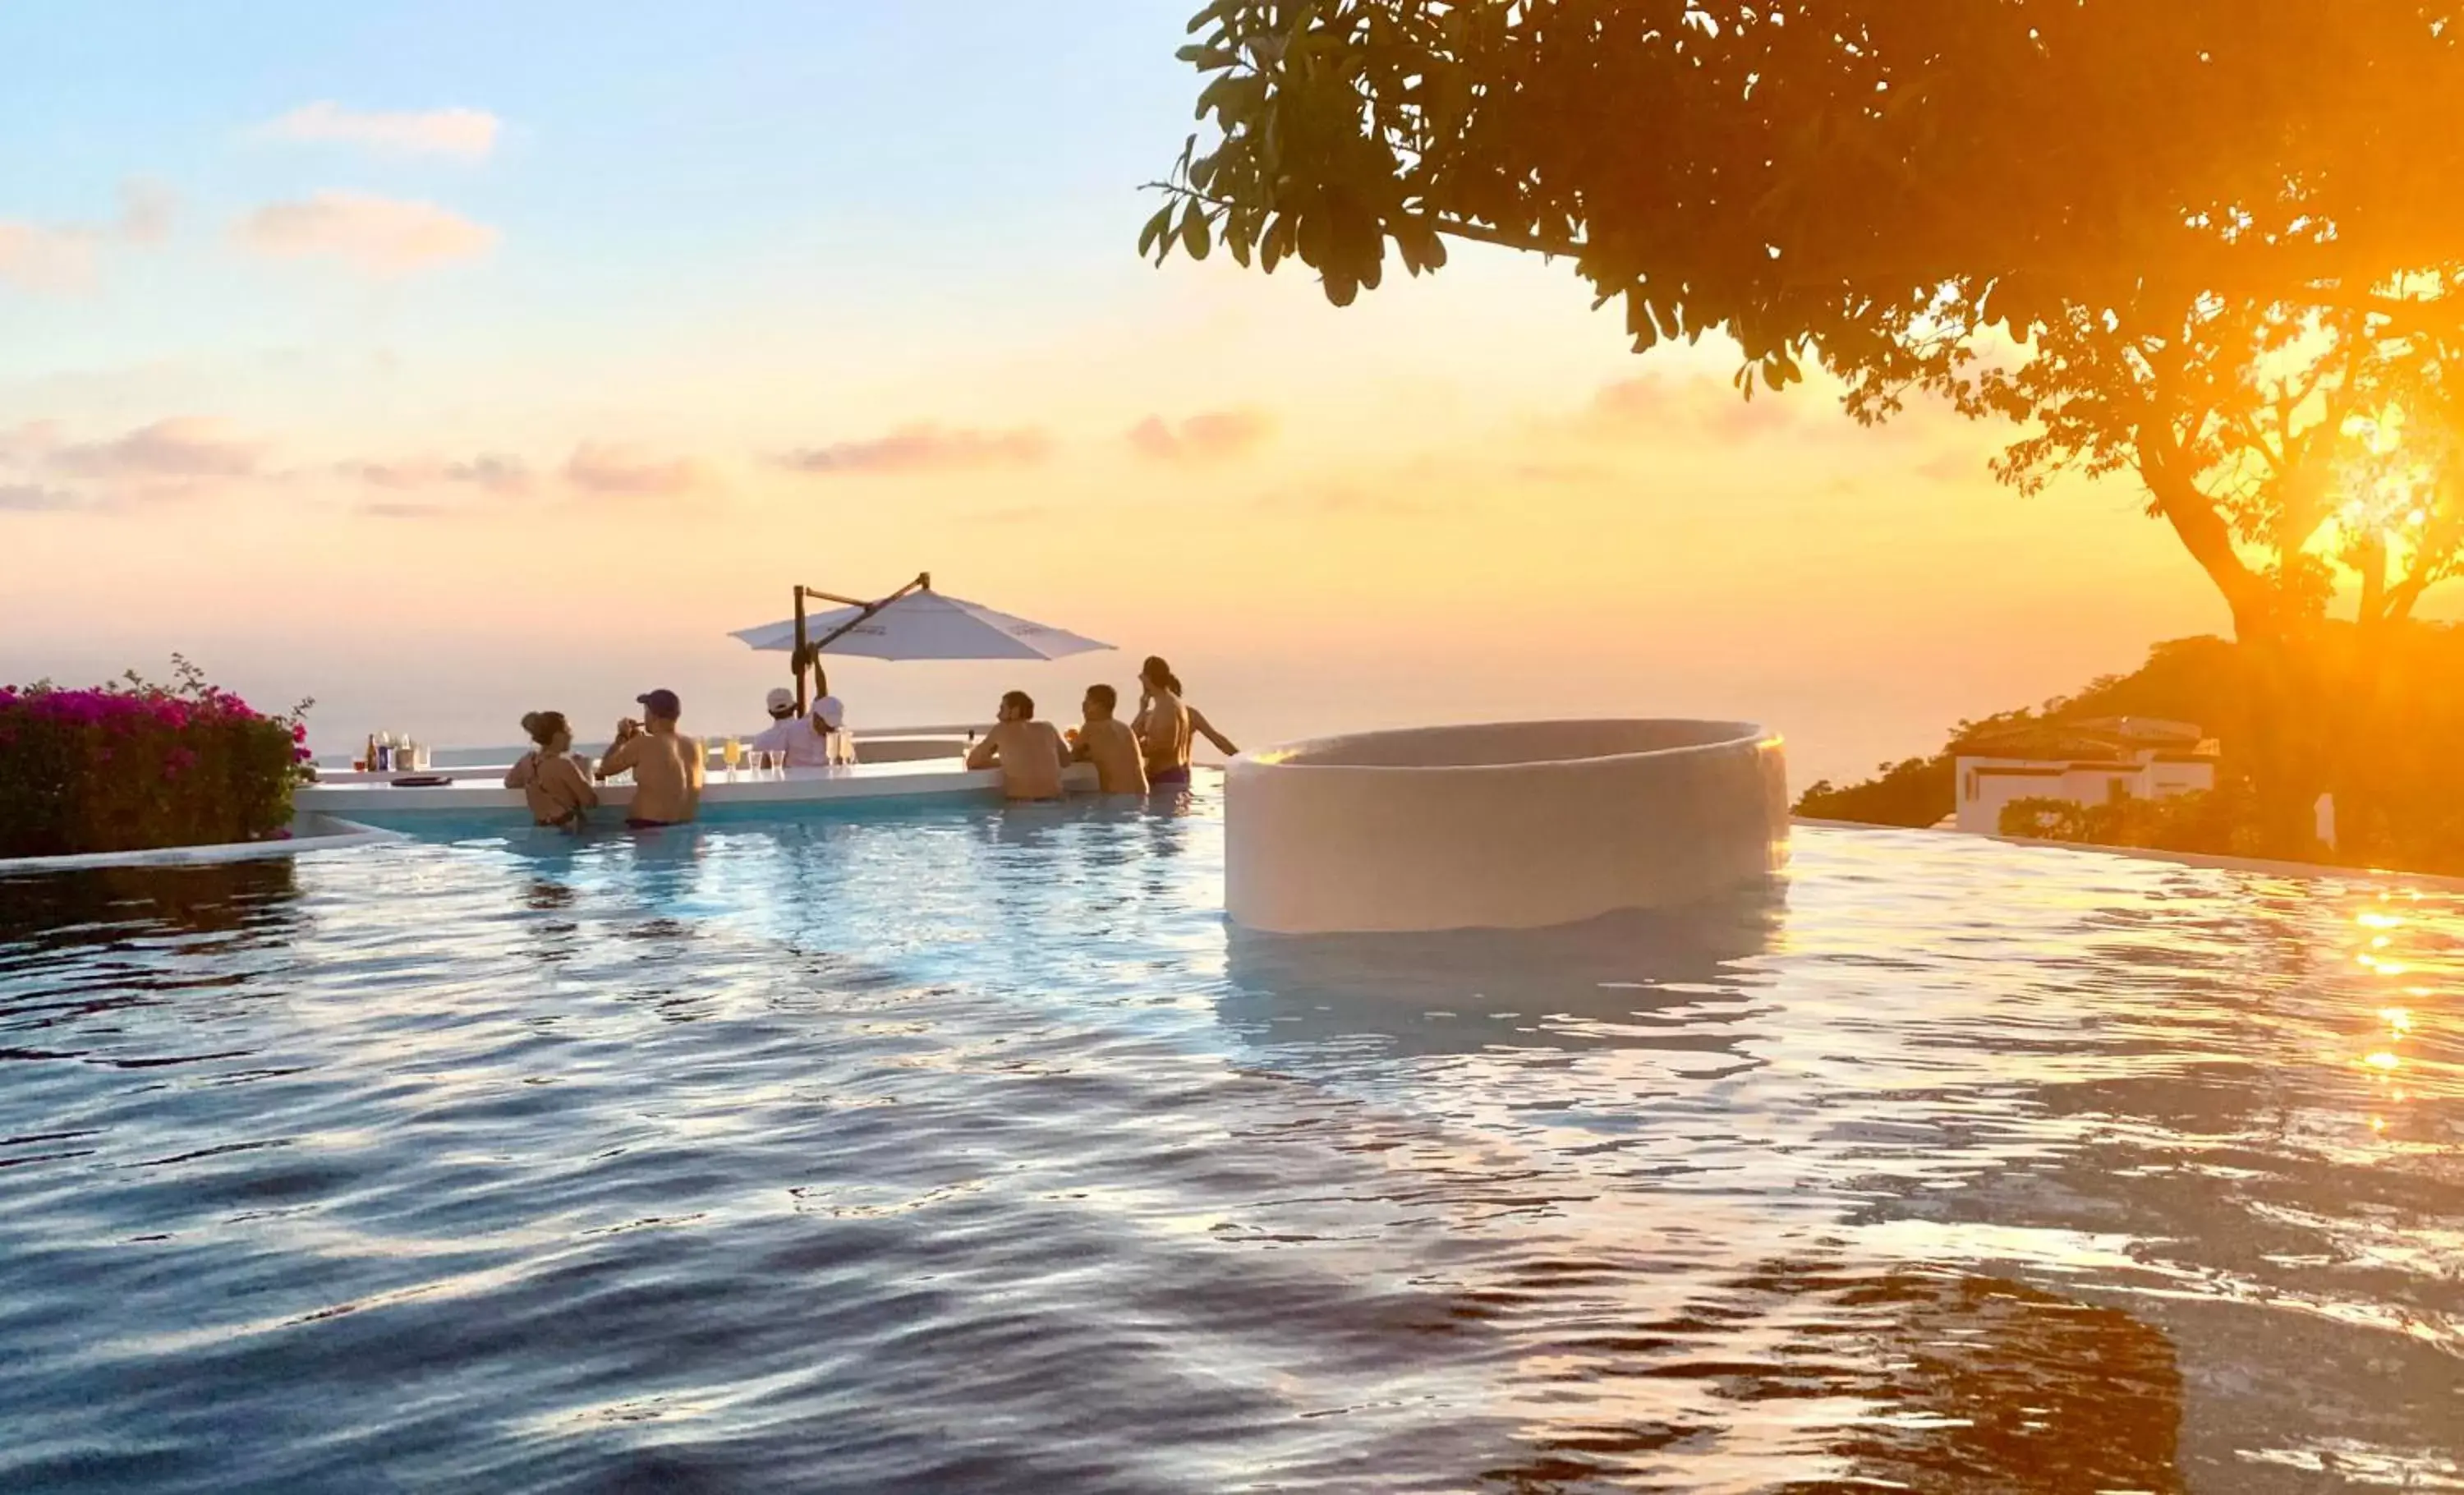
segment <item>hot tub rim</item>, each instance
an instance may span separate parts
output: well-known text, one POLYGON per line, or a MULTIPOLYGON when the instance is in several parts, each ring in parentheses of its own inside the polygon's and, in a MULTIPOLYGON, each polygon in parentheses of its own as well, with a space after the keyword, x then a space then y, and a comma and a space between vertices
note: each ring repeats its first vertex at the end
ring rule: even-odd
POLYGON ((1669 758, 1718 752, 1784 747, 1784 735, 1758 723, 1727 718, 1617 716, 1462 723, 1436 726, 1372 730, 1308 738, 1237 755, 1226 762, 1227 780, 1242 772, 1304 771, 1319 774, 1351 773, 1386 776, 1449 776, 1578 770, 1612 763, 1669 758), (1343 743, 1507 729, 1661 726, 1688 725, 1723 729, 1729 734, 1710 740, 1660 747, 1558 757, 1517 758, 1500 762, 1387 764, 1306 761, 1295 756, 1343 743))

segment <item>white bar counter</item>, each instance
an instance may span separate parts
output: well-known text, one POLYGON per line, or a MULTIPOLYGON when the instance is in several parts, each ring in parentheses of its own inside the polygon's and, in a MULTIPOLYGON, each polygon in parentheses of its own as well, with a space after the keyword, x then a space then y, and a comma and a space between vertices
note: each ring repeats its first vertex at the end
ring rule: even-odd
MULTIPOLYGON (((968 770, 957 759, 936 758, 821 768, 795 768, 763 774, 748 769, 711 772, 702 795, 702 808, 801 807, 813 804, 892 799, 951 797, 998 800, 1003 780, 1000 769, 968 770)), ((393 774, 374 781, 336 782, 326 780, 297 787, 293 798, 296 808, 359 821, 386 821, 424 814, 480 815, 509 811, 528 817, 524 792, 502 786, 503 768, 494 768, 492 778, 458 778, 447 784, 402 787, 393 774)), ((628 782, 596 784, 602 804, 597 818, 613 820, 629 804, 634 787, 628 782)), ((1096 785, 1092 765, 1079 764, 1066 771, 1065 785, 1073 790, 1091 790, 1096 785)), ((475 774, 482 770, 463 769, 436 773, 475 774)))
MULTIPOLYGON (((853 734, 860 764, 961 760, 980 732, 965 736, 965 729, 903 728, 869 734, 853 734)), ((501 780, 512 766, 510 761, 486 764, 435 764, 424 770, 367 771, 319 763, 317 783, 328 785, 391 782, 410 777, 436 777, 463 780, 501 780)), ((718 745, 724 738, 705 738, 712 759, 712 774, 718 774, 718 745)))

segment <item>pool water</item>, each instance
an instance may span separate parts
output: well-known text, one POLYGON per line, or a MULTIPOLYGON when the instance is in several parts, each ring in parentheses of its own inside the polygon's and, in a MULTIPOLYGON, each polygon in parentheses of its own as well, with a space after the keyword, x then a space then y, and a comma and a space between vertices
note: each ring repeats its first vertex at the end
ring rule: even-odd
POLYGON ((1169 807, 884 808, 628 839, 484 830, 272 864, 0 882, 0 1489, 2271 1491, 2464 1488, 2464 1044, 2456 1022, 2464 895, 2388 883, 2284 879, 1913 833, 1801 830, 1786 878, 1687 914, 1537 934, 1284 941, 1227 933, 1221 916, 1221 807, 1212 784, 1169 807))

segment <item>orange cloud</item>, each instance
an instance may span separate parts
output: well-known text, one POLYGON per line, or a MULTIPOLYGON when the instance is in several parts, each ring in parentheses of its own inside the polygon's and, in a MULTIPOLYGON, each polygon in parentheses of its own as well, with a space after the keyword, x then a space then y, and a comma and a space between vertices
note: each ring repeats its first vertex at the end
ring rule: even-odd
POLYGON ((659 460, 649 458, 621 446, 586 441, 578 447, 561 473, 568 485, 586 494, 613 497, 679 495, 715 486, 715 477, 704 464, 689 459, 659 460))
POLYGON ((526 494, 536 485, 530 467, 517 456, 483 455, 469 461, 448 462, 429 457, 385 462, 353 461, 336 465, 337 473, 373 486, 392 490, 414 490, 449 485, 468 485, 499 495, 526 494))
POLYGON ((0 463, 30 464, 40 460, 62 443, 62 425, 53 419, 24 422, 11 430, 0 431, 0 463))
POLYGON ((448 506, 429 503, 385 500, 364 503, 358 506, 355 512, 372 517, 393 519, 407 519, 441 517, 452 512, 448 506))
POLYGON ((1904 412, 1874 427, 1861 426, 1840 408, 1837 385, 1819 375, 1801 385, 1777 393, 1760 389, 1749 401, 1727 380, 1702 376, 1675 377, 1654 373, 1603 385, 1579 416, 1558 428, 1605 442, 1701 439, 1728 445, 1779 439, 1791 444, 1849 444, 1865 451, 1883 443, 1931 442, 1946 437, 1954 445, 1975 446, 1975 438, 1966 435, 1975 425, 1942 402, 1913 397, 1904 412))
POLYGON ((491 155, 502 122, 489 111, 459 107, 411 112, 351 111, 328 99, 304 105, 254 128, 256 138, 294 142, 348 143, 398 154, 439 154, 477 159, 491 155))
POLYGON ((45 226, 17 220, 0 220, 0 280, 28 291, 60 291, 81 289, 92 281, 95 239, 91 231, 45 226))
POLYGON ((106 225, 43 225, 21 220, 0 219, 0 281, 29 292, 82 291, 93 283, 98 252, 108 244, 147 245, 158 244, 169 235, 174 215, 174 199, 157 184, 133 180, 121 186, 121 212, 116 221, 106 225))
POLYGON ((779 465, 799 473, 838 475, 895 474, 1032 465, 1043 461, 1051 450, 1048 435, 1037 428, 1006 430, 945 429, 929 423, 904 427, 885 436, 797 451, 779 459, 779 465))
POLYGON ((56 447, 42 458, 46 466, 55 471, 77 476, 107 480, 142 480, 247 477, 257 473, 267 444, 242 436, 226 422, 206 417, 175 417, 155 422, 112 440, 56 447))
POLYGON ((304 201, 277 203, 261 208, 235 227, 233 235, 245 249, 270 257, 288 258, 327 255, 367 274, 390 276, 452 260, 478 257, 494 249, 498 231, 430 203, 347 192, 324 192, 304 201))
POLYGON ((0 513, 15 513, 59 511, 82 507, 83 501, 77 495, 31 483, 0 483, 0 513))
POLYGON ((1177 429, 1158 415, 1150 415, 1129 431, 1126 438, 1134 452, 1150 460, 1197 464, 1219 462, 1243 455, 1271 437, 1274 423, 1263 411, 1238 408, 1198 413, 1182 421, 1177 429))
POLYGON ((1453 502, 1384 488, 1373 488, 1357 482, 1339 481, 1297 489, 1287 489, 1261 495, 1252 500, 1255 507, 1267 512, 1381 517, 1423 517, 1456 507, 1453 502))
MULTIPOLYGON (((1595 396, 1582 423, 1592 434, 1610 437, 1684 433, 1732 440, 1752 439, 1793 431, 1804 425, 1811 391, 1797 390, 1793 397, 1762 392, 1750 401, 1727 383, 1706 378, 1675 379, 1660 374, 1647 374, 1603 386, 1595 396)), ((1824 414, 1836 415, 1836 409, 1826 403, 1819 407, 1824 414)))

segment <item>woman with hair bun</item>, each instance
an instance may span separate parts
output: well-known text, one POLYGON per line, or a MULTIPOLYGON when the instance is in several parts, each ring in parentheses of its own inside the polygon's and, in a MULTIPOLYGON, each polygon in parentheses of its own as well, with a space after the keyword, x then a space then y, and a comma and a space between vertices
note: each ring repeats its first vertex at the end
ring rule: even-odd
POLYGON ((506 775, 505 787, 522 789, 535 823, 541 826, 580 829, 584 811, 598 803, 597 795, 581 768, 569 756, 573 738, 565 716, 558 711, 526 713, 520 724, 536 746, 506 775))
POLYGON ((1131 727, 1140 745, 1150 786, 1176 787, 1190 783, 1192 736, 1203 736, 1227 755, 1237 754, 1237 747, 1183 701, 1180 680, 1161 656, 1148 656, 1140 670, 1141 703, 1131 727))

